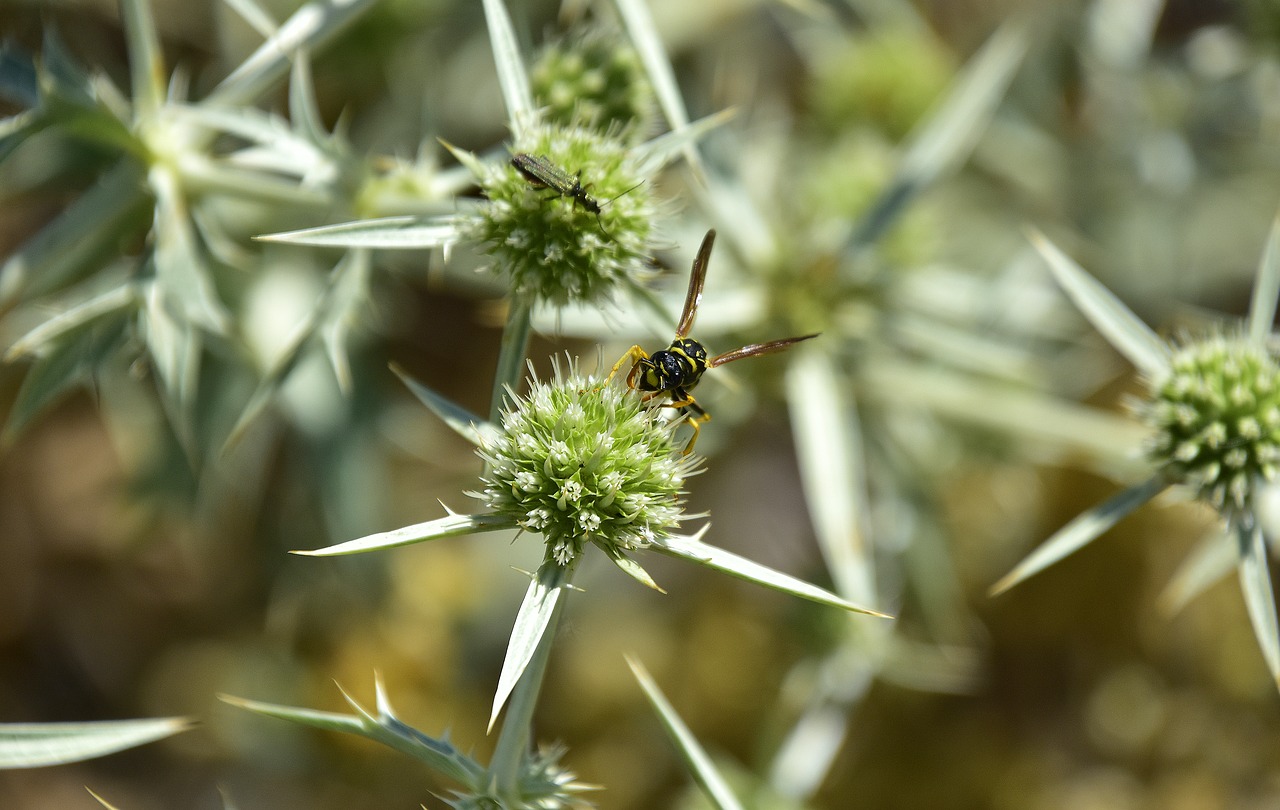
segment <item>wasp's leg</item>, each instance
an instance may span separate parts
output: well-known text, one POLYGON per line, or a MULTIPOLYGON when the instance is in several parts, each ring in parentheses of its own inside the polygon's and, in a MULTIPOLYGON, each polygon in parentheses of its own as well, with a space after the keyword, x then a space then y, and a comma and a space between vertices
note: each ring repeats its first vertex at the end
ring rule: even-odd
POLYGON ((686 391, 678 391, 680 397, 664 405, 667 407, 681 408, 683 419, 689 423, 693 429, 693 434, 682 452, 684 456, 690 455, 700 434, 701 425, 711 419, 711 415, 695 401, 693 397, 686 391))
POLYGON ((622 366, 627 363, 631 363, 631 369, 627 377, 628 388, 635 388, 634 377, 640 361, 649 358, 649 354, 639 345, 633 345, 613 366, 606 380, 606 384, 612 381, 622 366))

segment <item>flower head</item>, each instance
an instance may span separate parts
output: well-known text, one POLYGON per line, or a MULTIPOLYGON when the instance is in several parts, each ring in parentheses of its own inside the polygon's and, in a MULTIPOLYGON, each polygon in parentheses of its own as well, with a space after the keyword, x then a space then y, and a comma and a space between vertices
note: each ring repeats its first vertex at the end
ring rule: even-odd
POLYGON ((648 274, 648 246, 655 209, 635 155, 621 143, 584 128, 541 127, 513 147, 513 155, 539 160, 561 176, 560 187, 535 180, 511 163, 476 163, 478 179, 490 203, 471 228, 471 236, 486 245, 498 272, 508 275, 512 291, 559 307, 572 302, 597 303, 608 299, 621 284, 648 274))
POLYGON ((1243 338, 1215 337, 1186 344, 1171 355, 1169 372, 1152 386, 1152 399, 1141 411, 1156 432, 1147 453, 1170 481, 1195 487, 1201 497, 1229 516, 1252 508, 1256 481, 1274 479, 1280 452, 1280 366, 1264 345, 1243 338))
POLYGON ((579 373, 573 365, 566 376, 558 367, 551 382, 532 382, 532 390, 505 414, 497 437, 482 443, 479 453, 488 462, 482 498, 494 511, 512 518, 522 528, 545 536, 548 556, 563 565, 575 558, 589 541, 602 547, 612 556, 646 546, 654 538, 665 534, 682 519, 681 493, 685 479, 696 466, 673 439, 673 425, 666 422, 634 392, 579 373))
POLYGON ((542 51, 531 71, 532 89, 546 119, 565 125, 582 125, 602 131, 618 131, 636 135, 647 131, 654 122, 655 106, 652 90, 638 54, 627 42, 612 32, 592 30, 577 37, 556 43, 542 51))

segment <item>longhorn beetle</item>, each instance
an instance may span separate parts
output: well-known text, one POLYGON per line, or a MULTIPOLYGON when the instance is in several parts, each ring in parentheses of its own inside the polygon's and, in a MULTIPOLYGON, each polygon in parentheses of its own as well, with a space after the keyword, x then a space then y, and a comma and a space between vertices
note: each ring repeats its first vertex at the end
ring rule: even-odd
POLYGON ((626 379, 628 387, 645 392, 644 401, 664 396, 671 399, 662 406, 679 409, 683 417, 692 425, 694 432, 682 454, 689 455, 699 435, 701 424, 711 418, 709 413, 698 404, 689 392, 695 387, 706 370, 741 359, 781 351, 796 343, 816 337, 817 333, 746 346, 708 358, 703 344, 689 336, 702 294, 708 262, 716 234, 713 228, 706 233, 693 264, 689 285, 675 337, 668 348, 649 354, 639 345, 633 345, 614 366, 609 375, 610 381, 628 361, 632 366, 626 379))
POLYGON ((588 212, 594 214, 601 231, 612 238, 604 228, 600 218, 603 205, 607 205, 640 185, 633 186, 615 197, 602 204, 588 194, 581 180, 581 170, 575 175, 571 175, 542 155, 519 153, 512 157, 511 164, 532 186, 554 190, 557 196, 570 197, 576 205, 580 205, 588 212))

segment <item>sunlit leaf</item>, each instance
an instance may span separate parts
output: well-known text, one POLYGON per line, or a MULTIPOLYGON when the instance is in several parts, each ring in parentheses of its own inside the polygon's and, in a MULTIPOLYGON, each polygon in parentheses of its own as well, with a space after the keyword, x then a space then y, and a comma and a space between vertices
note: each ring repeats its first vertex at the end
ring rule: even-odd
POLYGON ((108 291, 73 306, 62 312, 47 319, 13 343, 5 353, 4 359, 10 362, 23 356, 38 354, 48 345, 90 326, 99 319, 135 308, 141 301, 141 287, 133 282, 127 282, 108 291))
POLYGON ((144 230, 150 221, 152 203, 136 167, 130 161, 122 161, 102 175, 98 182, 62 211, 55 220, 29 239, 0 266, 0 308, 23 298, 34 298, 55 291, 99 269, 120 254, 122 247, 144 230))
POLYGON ((854 246, 870 244, 882 235, 921 191, 965 161, 999 105, 1029 45, 1029 34, 1023 21, 1015 20, 1007 23, 994 33, 956 79, 953 87, 934 112, 913 132, 892 182, 862 219, 852 237, 854 246))
POLYGON ((873 604, 877 601, 873 555, 869 546, 870 534, 868 519, 870 512, 859 422, 853 401, 842 389, 841 377, 830 353, 819 349, 794 352, 786 376, 789 409, 806 500, 827 568, 841 595, 858 603, 873 604))
POLYGON ((1273 680, 1280 688, 1280 629, 1261 526, 1254 521, 1251 529, 1244 521, 1236 521, 1235 529, 1239 559, 1238 565, 1240 582, 1246 605, 1255 636, 1273 680))
POLYGON ((402 722, 393 714, 379 681, 377 685, 378 709, 376 714, 369 712, 343 690, 343 696, 357 713, 352 715, 321 711, 249 700, 223 695, 221 699, 230 704, 261 715, 285 720, 313 728, 357 735, 373 740, 426 763, 436 771, 473 789, 481 784, 485 773, 484 768, 454 747, 447 738, 439 739, 433 738, 402 722))
POLYGON ((138 117, 150 117, 159 109, 164 99, 165 89, 164 66, 150 0, 121 0, 120 7, 130 65, 131 95, 138 117))
POLYGON ((123 322, 109 322, 104 319, 46 346, 27 371, 9 414, 0 443, 9 444, 40 413, 67 392, 90 381, 93 372, 106 357, 117 349, 123 322))
POLYGON ((392 249, 425 249, 446 246, 458 240, 460 236, 459 222, 454 216, 425 218, 413 216, 395 216, 350 222, 258 236, 258 240, 325 247, 392 249))
POLYGON ((522 140, 526 128, 534 123, 536 114, 530 84, 509 15, 501 0, 482 0, 500 87, 507 109, 510 126, 517 142, 522 140))
POLYGON ((1277 305, 1277 297, 1280 293, 1280 216, 1273 223, 1255 278, 1248 321, 1248 334, 1251 341, 1260 345, 1265 342, 1273 327, 1277 305))
POLYGON ((544 635, 552 624, 563 594, 570 585, 573 569, 548 560, 541 566, 530 584, 516 618, 496 690, 488 727, 492 729, 497 718, 535 654, 544 635))
POLYGON ((1170 351, 1168 346, 1122 302, 1074 261, 1055 246, 1042 234, 1034 230, 1030 234, 1031 241, 1047 262, 1063 289, 1085 316, 1106 339, 1138 369, 1153 378, 1159 379, 1170 367, 1170 351))
POLYGON ((764 566, 720 548, 703 543, 700 538, 706 531, 706 527, 694 536, 671 535, 656 539, 649 545, 650 549, 684 559, 722 572, 734 577, 801 598, 850 611, 888 619, 887 614, 849 602, 835 594, 799 579, 764 566))
POLYGON ((671 740, 706 797, 717 810, 742 810, 742 805, 734 795, 725 780, 698 741, 640 662, 628 655, 627 662, 671 740))
POLYGON ((0 724, 0 769, 41 767, 76 762, 99 757, 162 739, 189 729, 193 723, 187 718, 164 718, 85 722, 16 724, 0 724))
MULTIPOLYGON (((672 64, 649 9, 642 0, 614 0, 623 24, 641 60, 660 106, 672 132, 681 132, 689 126, 689 117, 672 64)), ((697 174, 701 175, 704 170, 694 141, 683 143, 682 149, 689 164, 697 174)))
POLYGON ((246 59, 205 98, 208 105, 232 107, 252 102, 282 78, 290 68, 293 55, 301 48, 316 53, 376 4, 377 0, 314 0, 300 7, 250 57, 246 59))
POLYGON ((415 396, 447 425, 464 438, 478 446, 488 437, 496 436, 496 427, 491 423, 483 420, 424 385, 410 378, 405 371, 393 365, 391 371, 399 377, 415 396))
POLYGON ((367 536, 320 549, 308 550, 296 550, 289 552, 297 555, 320 557, 347 555, 389 549, 442 538, 480 532, 517 529, 517 525, 512 518, 497 514, 467 515, 451 514, 446 517, 367 536))
POLYGON ((1109 529, 1118 521, 1152 499, 1169 485, 1161 476, 1156 476, 1138 485, 1127 489, 1105 502, 1082 513, 1054 534, 990 589, 991 596, 997 595, 1080 549, 1109 529))

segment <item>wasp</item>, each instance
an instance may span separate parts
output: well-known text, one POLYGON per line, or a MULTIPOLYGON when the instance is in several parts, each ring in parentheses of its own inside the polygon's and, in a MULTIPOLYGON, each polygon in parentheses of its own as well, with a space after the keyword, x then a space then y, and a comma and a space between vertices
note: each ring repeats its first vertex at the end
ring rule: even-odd
POLYGON ((674 338, 668 348, 649 354, 640 345, 633 345, 614 366, 609 375, 610 381, 624 364, 631 363, 631 368, 626 379, 629 388, 645 392, 644 402, 663 396, 670 397, 662 406, 679 409, 683 418, 691 424, 694 432, 682 454, 687 455, 693 450, 702 424, 711 418, 710 414, 698 404, 690 393, 707 370, 737 360, 781 351, 796 343, 817 337, 817 333, 746 346, 708 358, 707 350, 701 342, 689 336, 702 295, 707 268, 716 233, 713 228, 707 232, 695 257, 685 301, 674 338))
POLYGON ((532 185, 539 188, 548 188, 555 192, 556 196, 568 197, 588 212, 594 214, 602 232, 609 235, 604 228, 600 218, 603 206, 630 192, 641 184, 634 186, 602 204, 589 194, 581 181, 581 170, 575 175, 571 175, 544 156, 520 153, 512 156, 511 165, 532 185))

